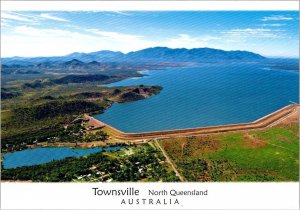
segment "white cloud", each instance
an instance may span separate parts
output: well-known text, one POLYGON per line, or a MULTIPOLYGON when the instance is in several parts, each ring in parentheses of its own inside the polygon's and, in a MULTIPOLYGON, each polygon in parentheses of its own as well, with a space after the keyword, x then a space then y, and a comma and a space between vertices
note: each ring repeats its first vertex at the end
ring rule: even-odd
POLYGON ((58 17, 45 13, 40 14, 40 17, 46 19, 58 21, 65 22, 70 22, 68 20, 58 17))
POLYGON ((25 22, 35 22, 35 19, 34 18, 30 18, 26 17, 23 15, 22 15, 15 13, 10 13, 2 12, 1 17, 1 19, 8 20, 18 21, 25 22))
POLYGON ((3 12, 1 15, 1 22, 7 21, 14 22, 18 22, 34 25, 39 24, 41 20, 52 20, 57 21, 68 22, 68 20, 58 17, 46 13, 42 13, 39 15, 28 15, 12 12, 3 12))
MULTIPOLYGON (((24 25, 12 28, 7 32, 2 33, 2 41, 1 52, 3 57, 20 56, 32 57, 41 56, 56 56, 69 54, 75 52, 92 52, 102 50, 107 50, 127 52, 134 51, 150 47, 160 46, 164 46, 172 48, 193 48, 206 47, 217 48, 227 50, 248 50, 264 54, 266 52, 271 53, 268 49, 272 49, 274 43, 280 45, 286 41, 285 34, 284 30, 274 30, 278 28, 269 29, 265 28, 254 28, 236 29, 220 32, 219 36, 203 35, 193 36, 189 34, 179 34, 163 38, 147 37, 111 31, 104 31, 97 29, 75 28, 71 27, 57 28, 41 28, 24 25), (272 38, 277 38, 276 42, 272 41, 272 38), (260 44, 262 38, 265 44, 260 44), (266 46, 269 42, 269 47, 266 46), (278 39, 284 37, 285 39, 278 39)), ((286 54, 290 53, 288 50, 286 54)), ((279 52, 274 52, 274 54, 279 52)))
POLYGON ((101 36, 107 38, 119 41, 121 40, 136 41, 142 38, 143 37, 135 35, 119 33, 117 32, 103 31, 96 29, 86 29, 85 31, 89 32, 93 34, 101 36))
POLYGON ((178 48, 183 47, 187 48, 206 47, 212 42, 220 38, 211 36, 193 37, 187 34, 180 34, 174 37, 165 39, 158 41, 152 41, 142 36, 109 31, 103 31, 96 29, 82 29, 77 31, 57 29, 39 28, 31 27, 23 25, 23 26, 16 26, 11 34, 3 34, 2 37, 3 42, 2 49, 1 48, 3 57, 16 56, 25 56, 29 57, 40 56, 64 55, 75 52, 90 52, 102 50, 109 50, 127 52, 134 51, 150 47, 163 46, 174 48, 178 48))
POLYGON ((63 37, 73 34, 73 35, 78 33, 74 32, 72 32, 64 30, 58 29, 38 29, 33 27, 29 27, 24 25, 25 26, 18 26, 14 28, 14 33, 15 35, 19 35, 31 37, 42 37, 40 38, 47 37, 56 38, 63 37))
POLYGON ((287 25, 285 24, 276 23, 274 24, 261 24, 261 26, 266 27, 279 27, 287 25))
POLYGON ((157 43, 145 40, 138 36, 125 34, 114 32, 106 32, 94 30, 80 32, 58 29, 43 29, 26 26, 19 26, 14 28, 13 34, 2 34, 2 41, 1 52, 3 57, 18 56, 26 56, 28 57, 43 56, 64 55, 75 52, 90 52, 102 50, 108 50, 128 52, 154 46, 158 44, 157 43))
MULTIPOLYGON (((124 16, 133 16, 133 13, 129 13, 128 11, 110 11, 105 13, 103 13, 107 16, 117 17, 124 16)), ((97 10, 96 12, 98 12, 97 10)))
POLYGON ((173 38, 172 38, 161 44, 161 46, 165 46, 173 48, 193 48, 206 47, 209 43, 211 41, 219 39, 218 37, 210 36, 197 37, 193 37, 187 34, 179 34, 177 37, 173 38))
POLYGON ((10 26, 9 22, 11 22, 7 19, 1 19, 1 27, 5 27, 10 26))
POLYGON ((127 12, 119 11, 113 11, 111 12, 116 13, 120 15, 131 16, 133 15, 127 12))
POLYGON ((277 30, 261 28, 248 28, 244 29, 234 29, 227 31, 220 32, 223 34, 227 37, 234 38, 234 37, 237 38, 241 39, 246 38, 278 38, 282 37, 283 33, 282 35, 283 30, 277 30))
POLYGON ((275 15, 271 16, 267 16, 262 18, 261 21, 280 21, 293 20, 293 18, 291 17, 286 16, 282 15, 275 15))

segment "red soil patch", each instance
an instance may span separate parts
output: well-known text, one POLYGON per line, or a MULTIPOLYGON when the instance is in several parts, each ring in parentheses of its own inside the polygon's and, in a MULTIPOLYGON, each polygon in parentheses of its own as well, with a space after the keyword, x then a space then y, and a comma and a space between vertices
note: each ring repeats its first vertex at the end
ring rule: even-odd
POLYGON ((220 147, 220 141, 211 137, 207 136, 197 136, 199 137, 189 138, 188 138, 187 142, 187 146, 192 149, 197 150, 199 150, 207 152, 215 151, 219 149, 220 147))
POLYGON ((219 149, 220 147, 220 141, 211 137, 207 136, 199 136, 195 137, 179 138, 174 139, 170 139, 161 141, 161 144, 166 151, 175 158, 180 158, 186 156, 200 156, 205 153, 213 152, 219 149))
POLYGON ((160 143, 161 145, 169 155, 174 157, 175 158, 181 157, 182 155, 182 149, 186 144, 186 139, 184 138, 176 138, 178 139, 174 139, 162 140, 160 143))
POLYGON ((289 141, 290 139, 286 136, 280 136, 276 138, 278 139, 276 140, 283 141, 289 141))
POLYGON ((260 148, 266 146, 267 144, 264 140, 258 139, 260 138, 253 136, 255 135, 252 135, 247 132, 246 131, 243 135, 244 139, 244 146, 248 148, 260 148))

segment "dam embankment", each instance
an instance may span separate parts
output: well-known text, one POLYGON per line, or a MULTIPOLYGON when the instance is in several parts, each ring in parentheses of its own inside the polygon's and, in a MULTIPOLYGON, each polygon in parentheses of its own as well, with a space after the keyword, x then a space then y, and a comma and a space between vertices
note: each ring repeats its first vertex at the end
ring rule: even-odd
POLYGON ((236 124, 232 124, 216 126, 212 126, 204 127, 183 129, 169 130, 156 131, 152 132, 130 133, 126 133, 119 130, 94 118, 89 116, 90 115, 85 115, 85 117, 88 117, 93 120, 93 123, 97 122, 102 125, 104 125, 114 131, 115 134, 114 137, 121 140, 134 140, 149 139, 164 138, 180 136, 180 137, 184 136, 188 136, 206 134, 220 133, 227 132, 239 131, 257 129, 261 129, 275 125, 278 121, 282 120, 299 109, 299 104, 291 104, 280 109, 253 122, 236 124))

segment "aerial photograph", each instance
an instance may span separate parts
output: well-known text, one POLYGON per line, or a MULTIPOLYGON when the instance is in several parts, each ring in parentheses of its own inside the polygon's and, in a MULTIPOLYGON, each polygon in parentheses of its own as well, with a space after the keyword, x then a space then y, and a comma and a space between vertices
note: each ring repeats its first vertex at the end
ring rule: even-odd
POLYGON ((299 20, 298 11, 2 11, 1 16, 1 181, 6 182, 299 182, 299 20))

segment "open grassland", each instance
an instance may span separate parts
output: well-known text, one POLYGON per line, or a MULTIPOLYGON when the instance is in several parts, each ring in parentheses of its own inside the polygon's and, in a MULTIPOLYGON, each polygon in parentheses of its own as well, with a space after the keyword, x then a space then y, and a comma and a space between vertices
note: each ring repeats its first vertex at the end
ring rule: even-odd
POLYGON ((177 166, 180 173, 185 177, 187 181, 280 181, 299 181, 299 135, 297 122, 283 123, 274 127, 269 128, 262 130, 209 135, 203 136, 183 138, 177 138, 158 141, 177 166))

